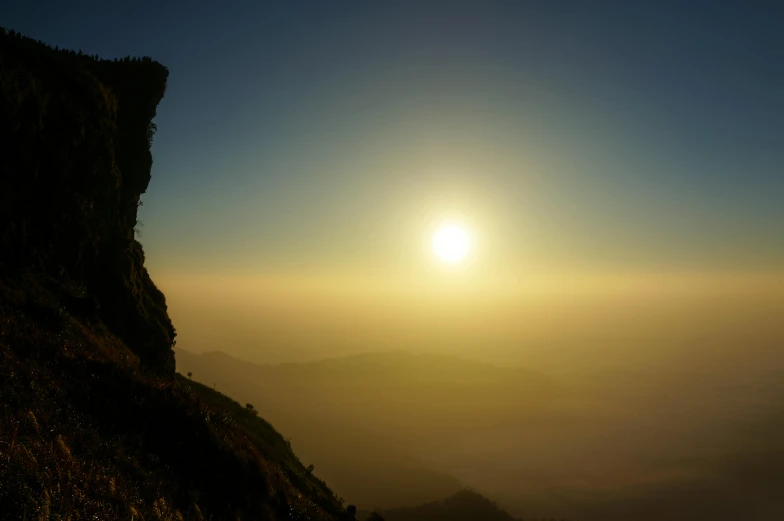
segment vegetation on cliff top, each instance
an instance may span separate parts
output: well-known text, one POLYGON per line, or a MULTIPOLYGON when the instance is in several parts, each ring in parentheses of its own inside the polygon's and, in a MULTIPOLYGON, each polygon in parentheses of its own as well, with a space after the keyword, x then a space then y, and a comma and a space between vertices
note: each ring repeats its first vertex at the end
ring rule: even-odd
POLYGON ((87 320, 100 321, 137 354, 145 368, 160 374, 174 374, 173 344, 175 332, 169 319, 163 294, 156 288, 144 266, 144 252, 134 236, 138 203, 150 180, 152 119, 163 95, 168 74, 166 68, 150 59, 107 61, 53 48, 0 28, 0 141, 4 144, 0 159, 0 269, 9 277, 20 270, 34 273, 87 320))
POLYGON ((142 247, 134 238, 137 206, 150 178, 152 119, 165 90, 166 68, 150 59, 107 61, 53 48, 0 28, 0 321, 0 520, 39 519, 217 520, 264 519, 342 519, 349 515, 336 496, 298 460, 282 437, 253 413, 205 388, 174 380, 173 327, 167 314, 165 300, 146 272, 142 247))

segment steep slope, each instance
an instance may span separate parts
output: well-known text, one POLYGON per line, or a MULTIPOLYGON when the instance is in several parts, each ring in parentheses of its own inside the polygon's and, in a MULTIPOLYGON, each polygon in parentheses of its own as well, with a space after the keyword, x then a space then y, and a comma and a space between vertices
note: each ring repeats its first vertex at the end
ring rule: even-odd
POLYGON ((152 119, 164 93, 168 70, 150 59, 114 61, 99 60, 69 52, 55 52, 34 41, 0 29, 0 118, 0 142, 4 143, 0 159, 0 223, 1 237, 0 262, 6 273, 15 269, 29 270, 85 318, 100 320, 131 349, 150 370, 171 375, 175 366, 171 348, 175 333, 167 314, 165 300, 151 280, 143 265, 144 255, 140 244, 134 238, 137 207, 150 179, 152 119))
POLYGON ((165 90, 167 68, 147 58, 110 62, 67 51, 59 51, 0 28, 0 519, 131 519, 137 520, 341 519, 345 509, 325 485, 309 473, 270 426, 267 440, 251 436, 235 413, 201 398, 190 385, 180 385, 174 380, 173 327, 167 315, 165 299, 145 271, 143 250, 134 237, 137 205, 150 180, 152 119, 165 90))
POLYGON ((505 429, 505 423, 524 422, 529 426, 556 391, 555 385, 540 372, 517 368, 504 368, 444 355, 420 355, 404 352, 373 353, 304 363, 267 365, 249 363, 221 353, 192 354, 178 348, 176 352, 178 371, 193 373, 193 379, 201 381, 245 402, 250 402, 290 436, 299 454, 314 466, 339 494, 349 497, 361 507, 381 508, 418 504, 448 496, 462 489, 462 481, 471 485, 472 473, 467 471, 459 480, 450 470, 431 457, 442 449, 448 452, 446 458, 457 467, 479 450, 471 433, 487 428, 505 429))

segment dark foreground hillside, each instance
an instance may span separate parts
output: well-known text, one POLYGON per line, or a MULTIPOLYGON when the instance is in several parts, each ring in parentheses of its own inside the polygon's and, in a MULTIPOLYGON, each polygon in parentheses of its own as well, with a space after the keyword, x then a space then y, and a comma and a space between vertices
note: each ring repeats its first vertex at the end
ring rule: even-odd
MULTIPOLYGON (((521 423, 526 431, 543 422, 542 413, 559 390, 544 374, 520 368, 504 368, 449 356, 408 353, 404 351, 373 353, 301 363, 255 364, 218 352, 197 355, 182 349, 175 347, 178 372, 192 372, 194 379, 212 386, 243 402, 250 402, 263 410, 266 418, 292 438, 299 455, 312 464, 338 494, 348 497, 360 507, 387 508, 424 503, 453 495, 465 486, 449 472, 461 463, 466 467, 492 466, 492 458, 476 464, 476 455, 487 447, 473 445, 489 429, 500 431, 521 423), (445 449, 440 460, 433 458, 439 447, 462 447, 456 451, 445 449)), ((470 485, 474 476, 469 472, 461 477, 470 485)))
POLYGON ((54 49, 0 28, 0 520, 173 520, 344 519, 344 508, 327 487, 306 470, 271 426, 265 436, 251 435, 242 417, 175 381, 172 347, 175 333, 167 314, 165 300, 146 272, 142 247, 135 239, 136 209, 150 179, 152 119, 165 90, 167 68, 149 59, 106 61, 54 49))

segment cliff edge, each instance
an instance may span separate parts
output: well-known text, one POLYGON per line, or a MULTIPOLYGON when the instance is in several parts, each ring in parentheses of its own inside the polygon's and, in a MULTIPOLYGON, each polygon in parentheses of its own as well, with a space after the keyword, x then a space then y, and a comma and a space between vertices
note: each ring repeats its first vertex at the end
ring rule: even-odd
POLYGON ((163 294, 156 288, 144 266, 144 253, 134 236, 139 202, 150 181, 152 120, 165 90, 168 69, 150 59, 107 61, 67 51, 57 51, 8 31, 0 30, 0 214, 0 267, 7 277, 33 276, 58 296, 66 311, 77 311, 84 319, 99 321, 137 355, 143 366, 160 374, 174 376, 173 344, 175 332, 168 315, 163 294))
POLYGON ((145 520, 330 520, 347 518, 341 502, 293 453, 287 440, 251 411, 211 390, 175 377, 172 347, 176 333, 168 316, 164 295, 156 288, 144 266, 144 253, 134 234, 139 200, 150 182, 152 120, 166 88, 167 68, 149 58, 109 61, 55 48, 0 28, 0 520, 100 519, 145 520))

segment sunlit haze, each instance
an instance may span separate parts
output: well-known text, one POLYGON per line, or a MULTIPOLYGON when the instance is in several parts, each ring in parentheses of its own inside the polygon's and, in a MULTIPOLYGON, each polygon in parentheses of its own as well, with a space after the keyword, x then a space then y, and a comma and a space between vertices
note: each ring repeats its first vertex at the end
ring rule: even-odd
POLYGON ((758 504, 760 516, 784 511, 768 484, 784 481, 784 315, 784 3, 732 2, 207 2, 141 2, 41 8, 15 1, 0 7, 0 22, 48 43, 107 57, 147 54, 170 68, 167 89, 155 119, 152 178, 140 208, 138 231, 150 276, 163 293, 177 334, 178 370, 259 410, 339 493, 364 508, 408 506, 442 498, 464 486, 477 490, 521 518, 565 518, 604 521, 713 519, 758 504), (724 498, 726 510, 700 510, 709 496, 724 498), (393 470, 382 486, 370 486, 385 467, 393 470), (688 503, 682 517, 668 515, 688 503))
POLYGON ((454 225, 444 225, 437 229, 433 237, 433 252, 442 260, 453 264, 462 261, 465 257, 469 250, 470 242, 467 232, 458 226, 454 225))

